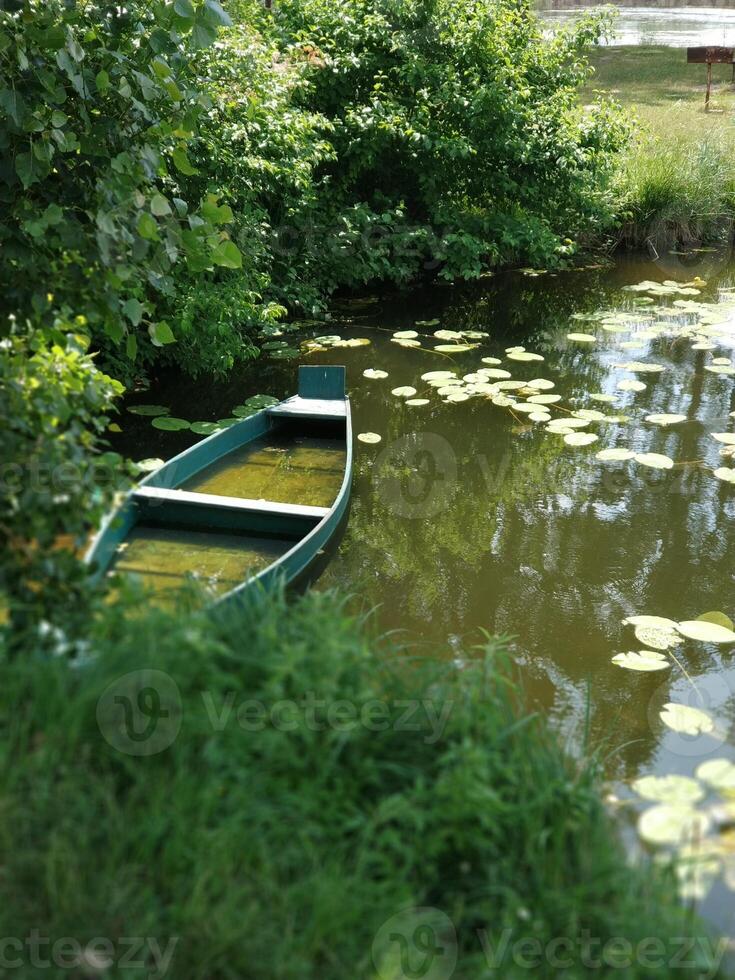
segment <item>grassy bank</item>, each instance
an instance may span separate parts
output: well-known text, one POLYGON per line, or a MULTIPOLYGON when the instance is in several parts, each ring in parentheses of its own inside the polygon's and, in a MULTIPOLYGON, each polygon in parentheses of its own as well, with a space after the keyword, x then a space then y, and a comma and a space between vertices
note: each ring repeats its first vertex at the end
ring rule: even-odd
POLYGON ((624 220, 620 235, 624 241, 636 245, 650 239, 657 248, 703 240, 729 238, 735 211, 735 130, 733 124, 735 89, 732 84, 732 66, 713 65, 713 94, 708 113, 704 109, 706 65, 687 65, 685 49, 659 46, 632 46, 597 49, 592 59, 596 73, 582 96, 589 99, 599 90, 611 94, 634 113, 636 131, 633 145, 623 158, 617 188, 624 220))
MULTIPOLYGON (((465 667, 422 663, 404 647, 373 640, 332 594, 313 594, 287 605, 280 599, 216 624, 205 618, 151 612, 124 619, 119 605, 106 612, 89 641, 95 658, 76 668, 65 658, 24 657, 4 664, 0 722, 2 730, 0 934, 20 941, 5 954, 22 958, 22 976, 75 976, 174 976, 179 980, 247 977, 251 980, 503 976, 669 976, 670 937, 699 935, 702 927, 676 904, 674 887, 659 868, 628 868, 600 798, 595 767, 567 759, 541 719, 526 713, 500 644, 467 652, 465 667), (34 967, 28 942, 33 930, 52 942, 67 936, 67 968, 34 967), (620 968, 620 942, 601 952, 614 936, 637 946, 660 939, 667 954, 620 968), (401 946, 417 971, 424 956, 460 956, 456 972, 408 973, 399 964, 401 946), (118 963, 133 937, 145 937, 136 950, 139 968, 118 963), (498 953, 496 973, 487 969, 491 945, 498 953), (593 955, 581 952, 585 934, 593 938, 593 955), (584 964, 588 955, 604 956, 597 969, 584 964), (570 940, 569 946, 546 947, 551 939, 570 940), (573 961, 562 971, 553 956, 573 961), (417 906, 439 912, 401 913, 417 906), (98 940, 80 959, 79 947, 98 940)), ((683 976, 712 976, 704 958, 683 976)))

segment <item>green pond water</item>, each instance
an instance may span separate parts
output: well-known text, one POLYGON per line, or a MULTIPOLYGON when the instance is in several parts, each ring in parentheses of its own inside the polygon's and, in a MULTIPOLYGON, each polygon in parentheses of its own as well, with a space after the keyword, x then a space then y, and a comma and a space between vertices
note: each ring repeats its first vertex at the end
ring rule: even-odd
MULTIPOLYGON (((221 419, 251 394, 293 394, 298 363, 346 364, 355 434, 376 433, 380 443, 357 442, 351 514, 345 535, 316 587, 340 586, 376 610, 379 624, 453 661, 487 632, 508 635, 530 702, 549 716, 571 752, 581 752, 587 732, 595 745, 603 744, 614 800, 633 843, 638 816, 656 806, 630 789, 635 780, 648 775, 697 776, 697 782, 646 788, 646 794, 687 802, 672 817, 699 821, 714 851, 693 883, 703 910, 719 928, 730 930, 735 909, 735 845, 726 828, 727 792, 712 786, 732 778, 700 767, 713 759, 735 760, 735 645, 679 638, 669 651, 670 632, 637 635, 624 619, 647 614, 685 622, 715 609, 735 618, 735 485, 714 475, 735 477, 725 434, 734 432, 735 271, 719 253, 698 252, 651 261, 638 257, 557 274, 518 272, 491 277, 474 286, 442 286, 336 304, 331 323, 284 336, 291 345, 312 344, 292 360, 265 359, 220 381, 160 378, 152 391, 131 396, 129 404, 155 400, 189 421, 221 419), (643 673, 619 666, 612 657, 647 649, 663 661, 663 669, 643 673), (636 454, 639 459, 603 460, 596 454, 610 447, 636 454), (421 377, 441 370, 469 380, 439 388, 440 379, 421 377), (370 343, 349 347, 313 342, 322 335, 370 343), (580 427, 549 432, 545 415, 580 427), (696 735, 672 729, 693 724, 705 729, 696 735), (387 372, 387 378, 365 378, 368 369, 387 372), (625 288, 647 280, 652 284, 636 292, 625 288), (473 349, 436 351, 465 343, 473 349), (683 417, 660 425, 659 415, 683 417), (418 337, 396 338, 403 331, 416 331, 418 337)), ((196 440, 190 432, 158 432, 147 419, 123 411, 116 447, 136 458, 170 456, 196 440)), ((674 833, 656 822, 673 814, 657 811, 644 828, 649 840, 674 833)))

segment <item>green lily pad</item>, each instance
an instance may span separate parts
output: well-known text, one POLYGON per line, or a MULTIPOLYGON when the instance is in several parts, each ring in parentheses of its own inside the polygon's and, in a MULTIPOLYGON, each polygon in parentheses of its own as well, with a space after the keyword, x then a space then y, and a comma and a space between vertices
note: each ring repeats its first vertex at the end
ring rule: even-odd
POLYGON ((206 421, 199 421, 191 424, 190 428, 195 434, 200 435, 208 436, 219 430, 220 426, 216 422, 206 421))
POLYGON ((151 404, 139 404, 141 405, 128 406, 127 410, 131 413, 143 416, 150 416, 152 417, 166 415, 169 413, 170 409, 164 406, 151 404))
POLYGON ((152 419, 152 425, 156 428, 165 431, 179 431, 189 429, 192 425, 186 420, 168 416, 160 416, 152 419))

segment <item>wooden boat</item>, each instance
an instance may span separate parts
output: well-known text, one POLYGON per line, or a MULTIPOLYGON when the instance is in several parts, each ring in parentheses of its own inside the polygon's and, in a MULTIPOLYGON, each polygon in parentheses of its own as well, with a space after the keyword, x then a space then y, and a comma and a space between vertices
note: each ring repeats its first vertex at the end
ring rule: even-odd
POLYGON ((139 576, 164 598, 192 576, 200 580, 216 604, 234 602, 257 583, 265 589, 280 581, 288 585, 305 573, 337 532, 348 508, 352 474, 352 439, 350 405, 345 393, 345 368, 341 366, 301 366, 298 394, 207 437, 151 473, 127 495, 122 505, 107 518, 85 557, 100 575, 127 571, 139 576))

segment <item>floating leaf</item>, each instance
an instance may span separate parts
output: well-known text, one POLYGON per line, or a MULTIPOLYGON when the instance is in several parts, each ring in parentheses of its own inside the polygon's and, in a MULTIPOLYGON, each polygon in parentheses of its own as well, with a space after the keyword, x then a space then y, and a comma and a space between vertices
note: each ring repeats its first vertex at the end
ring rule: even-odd
POLYGON ((421 376, 422 380, 430 381, 435 380, 440 380, 452 378, 456 378, 456 371, 441 371, 431 371, 426 373, 421 376))
POLYGON ((704 798, 705 792, 700 784, 694 778, 674 774, 664 776, 648 775, 635 780, 632 784, 632 789, 644 799, 655 802, 683 805, 693 805, 704 798))
POLYGON ((465 344, 442 344, 434 347, 434 351, 442 353, 459 353, 468 351, 473 349, 475 345, 465 344))
POLYGON ((620 447, 619 447, 602 450, 596 454, 596 458, 602 461, 621 461, 628 460, 634 457, 635 453, 633 451, 620 447))
POLYGON ((696 769, 696 777, 719 791, 735 791, 735 764, 726 758, 715 758, 704 762, 696 769))
POLYGON ((630 391, 639 392, 645 390, 647 386, 644 383, 634 379, 624 379, 617 382, 617 389, 624 391, 630 391))
POLYGON ((681 641, 677 633, 672 629, 655 626, 634 626, 635 637, 645 646, 657 650, 665 650, 678 645, 681 641))
POLYGON ((490 365, 497 365, 502 363, 502 359, 495 357, 489 356, 481 358, 482 363, 490 365))
POLYGON ((685 705, 674 703, 667 703, 658 714, 665 725, 676 732, 691 735, 707 734, 714 731, 715 725, 711 716, 705 711, 685 705))
POLYGON ((417 407, 426 405, 430 403, 429 399, 421 398, 414 398, 406 400, 405 405, 417 407))
POLYGON ((553 404, 561 400, 561 396, 557 394, 538 394, 532 395, 528 398, 529 403, 542 405, 549 404, 553 404))
POLYGON ((642 465, 656 469, 671 469, 674 464, 673 460, 666 455, 654 453, 637 453, 634 457, 635 461, 642 465))
POLYGON ((401 387, 393 388, 391 392, 394 396, 404 398, 411 398, 417 394, 417 390, 413 387, 409 386, 399 386, 401 387))
POLYGON ((575 342, 584 343, 595 343, 597 338, 594 335, 586 333, 579 333, 573 332, 567 334, 567 339, 575 342))
POLYGON ((156 428, 165 431, 180 431, 190 428, 190 423, 186 420, 168 416, 159 416, 152 419, 152 425, 156 428))
POLYGON ((682 414, 653 414, 646 417, 646 421, 653 424, 664 426, 675 424, 686 421, 686 416, 682 414))
POLYGON ((413 339, 419 336, 416 330, 405 330, 403 331, 398 331, 393 334, 393 338, 398 339, 413 339))
POLYGON ((526 362, 535 361, 543 361, 544 357, 538 354, 525 351, 512 351, 508 353, 508 359, 516 361, 526 362))
POLYGON ((130 406, 126 409, 131 413, 143 416, 159 416, 168 414, 170 410, 168 407, 150 404, 142 404, 138 405, 130 406))
POLYGON ((599 393, 594 393, 589 395, 591 399, 598 402, 611 403, 615 403, 617 400, 616 396, 611 394, 599 393))
POLYGON ((391 342, 396 344, 405 348, 418 348, 422 346, 419 340, 395 338, 391 338, 391 342))
POLYGON ((380 369, 374 369, 370 368, 363 371, 363 377, 370 379, 383 379, 388 377, 388 372, 380 369))
POLYGON ((735 643, 735 631, 715 623, 704 620, 678 622, 677 630, 684 636, 695 641, 718 644, 728 644, 735 643))
POLYGON ((735 625, 731 619, 725 614, 719 611, 709 611, 696 617, 698 621, 702 621, 716 624, 734 632, 735 630, 735 625))
POLYGON ((414 325, 419 326, 430 327, 438 325, 440 323, 440 319, 433 319, 429 320, 416 320, 414 325))
POLYGON ((199 421, 191 424, 190 428, 195 434, 200 435, 207 436, 219 431, 220 427, 215 422, 207 421, 199 421))
POLYGON ((441 340, 461 340, 464 335, 460 332, 443 329, 434 332, 433 336, 441 340))
POLYGON ((704 369, 711 373, 725 375, 735 375, 735 367, 722 365, 706 365, 704 369))
POLYGON ((735 483, 735 469, 727 467, 721 467, 714 470, 714 476, 718 479, 725 482, 735 483))
POLYGON ((723 444, 731 445, 735 445, 735 433, 711 433, 712 438, 723 444))
POLYGON ((648 615, 637 615, 623 619, 623 624, 636 626, 657 628, 672 631, 676 631, 678 625, 676 621, 663 617, 648 615))
POLYGON ((454 391, 446 397, 445 401, 452 403, 456 403, 463 402, 469 399, 469 395, 461 391, 454 391))
POLYGON ((152 472, 164 465, 164 460, 160 458, 146 458, 138 461, 134 464, 137 468, 139 472, 152 472))
POLYGON ((381 442, 382 438, 379 434, 372 432, 364 432, 357 435, 357 439, 362 442, 368 444, 376 444, 381 442))
POLYGON ((555 387, 555 383, 551 380, 540 378, 536 378, 527 382, 527 387, 535 389, 539 391, 547 391, 552 389, 555 387))
POLYGON ((572 432, 564 436, 564 443, 573 447, 581 447, 589 445, 597 441, 599 437, 595 433, 572 432))
POLYGON ((680 844, 692 839, 701 837, 709 828, 710 821, 706 815, 689 806, 666 804, 660 804, 645 811, 638 820, 638 832, 642 839, 651 844, 680 844))
POLYGON ((638 652, 632 651, 615 655, 612 659, 612 663, 627 669, 644 672, 652 672, 670 667, 670 661, 663 653, 651 651, 643 650, 638 652))

